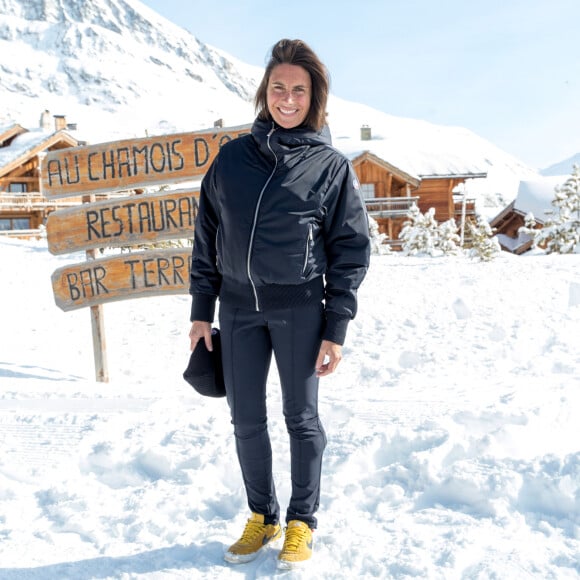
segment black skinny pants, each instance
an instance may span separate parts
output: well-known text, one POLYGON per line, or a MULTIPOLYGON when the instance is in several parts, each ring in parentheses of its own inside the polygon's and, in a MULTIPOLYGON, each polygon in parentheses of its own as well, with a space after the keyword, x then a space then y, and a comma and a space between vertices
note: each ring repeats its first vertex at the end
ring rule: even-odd
POLYGON ((283 411, 290 441, 292 493, 286 515, 286 522, 294 519, 304 521, 312 528, 316 528, 317 521, 314 515, 319 505, 322 456, 326 443, 326 436, 318 416, 318 379, 315 373, 315 363, 320 348, 323 319, 323 304, 272 311, 264 313, 238 309, 221 303, 219 313, 226 392, 234 429, 236 448, 249 505, 252 512, 264 515, 266 523, 274 523, 280 520, 280 510, 272 474, 272 450, 267 427, 266 383, 272 355, 274 353, 282 389, 283 411))

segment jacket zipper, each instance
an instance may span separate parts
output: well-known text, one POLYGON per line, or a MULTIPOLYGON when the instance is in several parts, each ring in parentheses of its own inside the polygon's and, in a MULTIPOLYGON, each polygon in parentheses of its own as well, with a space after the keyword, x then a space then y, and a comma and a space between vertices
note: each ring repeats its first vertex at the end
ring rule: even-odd
POLYGON ((270 131, 267 135, 267 145, 273 156, 275 161, 274 168, 266 181, 261 191, 256 204, 250 237, 248 248, 246 268, 247 266, 247 274, 252 290, 254 297, 256 311, 259 311, 259 302, 256 288, 251 273, 250 263, 258 217, 259 210, 264 193, 267 187, 272 179, 277 168, 278 160, 270 144, 270 138, 275 130, 275 126, 273 123, 270 131))
POLYGON ((303 265, 302 272, 302 276, 305 276, 306 271, 308 263, 308 259, 309 257, 311 244, 313 243, 313 227, 311 223, 308 226, 308 234, 306 242, 305 252, 303 265))

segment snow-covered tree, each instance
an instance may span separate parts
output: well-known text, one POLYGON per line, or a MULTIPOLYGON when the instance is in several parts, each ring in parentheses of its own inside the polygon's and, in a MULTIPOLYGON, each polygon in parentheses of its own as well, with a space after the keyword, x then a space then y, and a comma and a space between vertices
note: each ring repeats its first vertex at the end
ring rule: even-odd
POLYGON ((398 238, 403 241, 403 245, 402 250, 405 255, 436 255, 439 237, 438 230, 438 225, 435 219, 435 209, 431 208, 424 214, 421 213, 417 205, 413 204, 408 213, 409 220, 405 222, 398 238))
POLYGON ((460 250, 459 243, 460 245, 461 240, 458 234, 458 229, 455 221, 453 218, 440 224, 437 229, 438 237, 437 247, 446 255, 451 254, 457 254, 460 250))
POLYGON ((379 232, 379 228, 378 224, 375 219, 370 216, 368 218, 369 222, 369 226, 371 247, 371 253, 381 255, 388 254, 392 253, 389 245, 383 243, 387 236, 387 235, 379 232))
POLYGON ((548 217, 542 229, 533 229, 536 223, 534 217, 530 215, 526 216, 526 226, 519 230, 532 236, 534 247, 545 247, 547 253, 580 253, 580 165, 575 163, 571 177, 561 186, 555 188, 555 196, 551 203, 554 209, 548 217))
POLYGON ((479 216, 475 224, 471 221, 467 221, 467 225, 471 240, 470 244, 470 248, 468 252, 469 257, 477 258, 481 261, 491 261, 494 257, 502 251, 498 239, 492 234, 494 233, 490 225, 485 218, 479 216))

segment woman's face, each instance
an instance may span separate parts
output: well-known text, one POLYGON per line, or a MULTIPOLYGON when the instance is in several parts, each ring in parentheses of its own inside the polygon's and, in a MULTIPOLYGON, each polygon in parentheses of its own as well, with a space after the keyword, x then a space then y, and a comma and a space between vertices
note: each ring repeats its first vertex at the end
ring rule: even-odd
POLYGON ((267 105, 270 113, 275 122, 283 128, 290 129, 301 125, 307 117, 311 102, 311 81, 309 73, 302 66, 287 64, 280 64, 273 68, 269 79, 267 93, 267 105))

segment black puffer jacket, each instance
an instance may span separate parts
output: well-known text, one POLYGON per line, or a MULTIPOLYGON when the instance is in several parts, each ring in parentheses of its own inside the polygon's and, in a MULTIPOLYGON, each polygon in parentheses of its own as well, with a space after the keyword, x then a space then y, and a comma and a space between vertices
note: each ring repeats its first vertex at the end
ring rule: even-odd
POLYGON ((330 133, 326 127, 319 134, 303 127, 287 130, 268 122, 256 120, 249 135, 233 140, 223 146, 202 182, 199 211, 196 223, 189 290, 193 298, 191 320, 213 321, 216 298, 241 308, 264 311, 325 301, 326 325, 323 338, 343 344, 348 321, 356 315, 356 292, 367 271, 370 251, 368 221, 355 174, 349 161, 330 145, 330 133))

